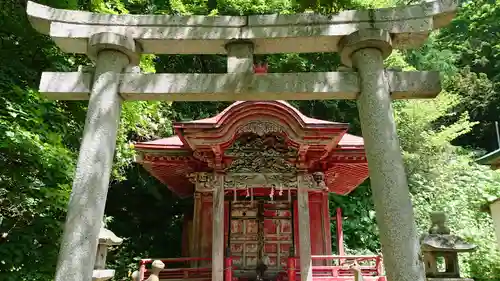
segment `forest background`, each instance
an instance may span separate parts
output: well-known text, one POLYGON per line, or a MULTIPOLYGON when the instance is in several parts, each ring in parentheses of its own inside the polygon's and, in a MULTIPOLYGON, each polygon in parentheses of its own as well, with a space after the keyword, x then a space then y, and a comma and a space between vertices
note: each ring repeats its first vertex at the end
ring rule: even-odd
MULTIPOLYGON (((486 201, 500 196, 500 176, 486 167, 475 165, 474 159, 497 148, 494 123, 500 110, 500 1, 490 0, 461 1, 460 12, 450 26, 434 33, 421 49, 409 51, 395 51, 386 61, 387 67, 409 70, 439 70, 444 81, 442 93, 434 100, 397 101, 393 103, 419 230, 422 234, 429 228, 429 212, 439 210, 447 212, 452 231, 479 246, 477 252, 461 259, 463 274, 478 280, 500 280, 500 252, 496 249, 491 217, 479 209, 486 201)), ((53 280, 61 232, 85 118, 86 102, 46 101, 36 91, 42 71, 75 71, 79 65, 91 65, 85 57, 62 53, 49 39, 32 29, 25 14, 26 0, 0 0, 0 269, 0 281, 44 281, 53 280)), ((126 241, 109 256, 110 266, 118 270, 116 280, 127 280, 129 272, 136 269, 138 257, 174 257, 180 255, 182 213, 193 204, 188 200, 178 200, 166 188, 133 162, 133 143, 172 135, 171 122, 178 120, 187 120, 207 117, 218 113, 229 104, 221 102, 127 102, 123 107, 115 161, 106 210, 106 225, 126 241)), ((87 10, 101 13, 237 15, 302 12, 306 10, 324 13, 335 13, 341 10, 382 7, 411 4, 409 0, 340 0, 335 2, 320 0, 295 2, 286 0, 38 0, 43 4, 58 8, 87 10)), ((331 196, 330 206, 342 207, 348 219, 344 224, 346 245, 350 253, 377 253, 380 249, 369 180, 348 196, 331 196)), ((146 72, 225 73, 226 69, 225 57, 212 55, 188 55, 156 56, 148 55, 142 57, 141 68, 146 72)), ((284 54, 259 57, 269 63, 269 72, 298 72, 333 71, 340 65, 337 54, 315 54, 284 54)), ((351 133, 361 135, 355 101, 290 101, 306 115, 316 118, 351 123, 351 133)))

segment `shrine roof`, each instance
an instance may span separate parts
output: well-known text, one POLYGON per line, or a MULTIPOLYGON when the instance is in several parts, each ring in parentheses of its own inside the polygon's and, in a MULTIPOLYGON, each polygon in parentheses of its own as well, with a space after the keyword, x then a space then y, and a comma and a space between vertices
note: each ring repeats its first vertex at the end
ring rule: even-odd
POLYGON ((297 109, 285 101, 279 100, 274 101, 266 102, 239 101, 235 102, 225 109, 220 113, 215 116, 208 118, 190 121, 180 122, 175 123, 174 126, 178 127, 182 127, 189 126, 192 124, 207 124, 220 125, 220 123, 230 112, 235 111, 240 107, 245 105, 249 103, 254 104, 258 104, 275 103, 283 106, 283 109, 292 113, 301 121, 305 124, 311 126, 317 126, 319 127, 327 125, 335 125, 346 126, 346 123, 334 122, 312 118, 308 117, 303 114, 297 109))
POLYGON ((176 136, 173 136, 156 140, 144 142, 139 143, 135 145, 135 148, 140 148, 149 149, 147 148, 156 149, 180 149, 185 148, 184 144, 179 137, 180 136, 174 135, 176 136))
POLYGON ((476 160, 476 164, 477 163, 481 165, 488 165, 494 170, 498 169, 500 166, 500 149, 499 149, 485 155, 482 157, 476 160))
MULTIPOLYGON (((238 159, 243 161, 261 159, 263 151, 269 149, 285 158, 280 158, 287 171, 292 171, 300 168, 311 173, 323 172, 327 190, 339 194, 347 194, 353 190, 369 176, 363 138, 347 133, 349 124, 322 120, 307 117, 285 101, 244 101, 234 103, 214 117, 198 120, 174 123, 174 136, 151 141, 136 143, 135 148, 138 153, 137 161, 152 175, 158 179, 180 197, 187 197, 193 194, 194 187, 189 175, 198 172, 228 171, 238 159), (255 157, 239 158, 239 153, 233 154, 234 145, 240 145, 242 140, 248 146, 248 140, 259 147, 250 148, 255 157)), ((266 169, 266 173, 276 173, 274 162, 277 158, 262 160, 263 165, 257 165, 259 170, 266 169)))
MULTIPOLYGON (((286 101, 278 100, 276 101, 239 101, 235 102, 218 114, 213 117, 189 121, 174 122, 174 128, 182 130, 189 128, 203 129, 218 128, 228 119, 235 118, 236 115, 241 114, 244 108, 252 108, 256 106, 268 107, 276 107, 277 109, 288 113, 295 118, 297 122, 305 128, 320 130, 323 129, 338 129, 347 130, 349 125, 347 123, 335 122, 312 118, 306 116, 286 101)), ((169 137, 151 141, 137 143, 135 146, 136 149, 154 149, 163 150, 190 149, 179 135, 179 131, 176 135, 169 137)), ((337 144, 337 147, 361 147, 364 145, 363 138, 350 134, 344 133, 337 144)))
MULTIPOLYGON (((488 165, 493 170, 497 170, 500 166, 500 149, 498 149, 489 153, 488 153, 480 158, 475 160, 475 162, 481 165, 488 165)), ((480 207, 480 210, 484 212, 491 213, 490 205, 492 205, 500 201, 500 197, 495 199, 494 199, 487 202, 480 207)))

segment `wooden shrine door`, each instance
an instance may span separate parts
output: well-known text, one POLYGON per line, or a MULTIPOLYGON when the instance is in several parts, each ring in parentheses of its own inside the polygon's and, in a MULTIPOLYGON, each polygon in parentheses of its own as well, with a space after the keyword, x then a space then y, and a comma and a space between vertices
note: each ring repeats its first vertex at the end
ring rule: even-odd
POLYGON ((229 241, 233 263, 236 268, 236 272, 254 274, 257 266, 260 262, 264 262, 268 267, 268 272, 274 272, 282 270, 290 253, 293 239, 292 214, 292 204, 287 201, 276 201, 254 200, 253 203, 249 201, 239 201, 231 203, 231 231, 229 235, 229 241))

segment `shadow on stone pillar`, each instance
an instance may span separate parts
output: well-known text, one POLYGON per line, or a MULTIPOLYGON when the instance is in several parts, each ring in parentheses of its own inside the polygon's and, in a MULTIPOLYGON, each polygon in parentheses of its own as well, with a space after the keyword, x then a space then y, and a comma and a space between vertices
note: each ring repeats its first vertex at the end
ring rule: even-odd
POLYGON ((344 37, 339 43, 341 59, 344 64, 357 70, 360 80, 360 93, 357 98, 357 102, 367 158, 373 198, 388 281, 424 281, 425 277, 415 220, 406 175, 391 104, 392 100, 383 61, 389 56, 392 51, 391 35, 386 30, 372 29, 363 29, 344 37))
MULTIPOLYGON (((121 82, 121 75, 129 65, 138 65, 140 48, 132 38, 125 35, 105 32, 94 34, 89 38, 87 49, 87 55, 95 61, 94 79, 89 100, 83 136, 80 148, 68 209, 55 276, 55 281, 65 281, 70 280, 87 281, 92 279, 93 273, 93 268, 97 251, 98 241, 101 226, 100 221, 103 217, 116 144, 116 138, 120 120, 121 106, 122 99, 119 94, 119 89, 121 82)), ((106 276, 98 278, 105 281, 106 276)))

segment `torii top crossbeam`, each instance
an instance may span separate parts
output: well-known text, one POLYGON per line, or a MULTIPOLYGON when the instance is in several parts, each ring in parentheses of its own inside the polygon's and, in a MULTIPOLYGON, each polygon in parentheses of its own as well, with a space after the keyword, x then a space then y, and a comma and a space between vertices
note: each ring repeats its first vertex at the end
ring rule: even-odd
MULTIPOLYGON (((112 15, 106 15, 87 12, 55 9, 28 1, 27 13, 34 27, 42 33, 51 36, 55 43, 65 52, 86 54, 95 61, 100 49, 113 47, 128 55, 131 65, 137 65, 140 54, 227 54, 231 57, 243 57, 254 54, 275 53, 338 52, 342 50, 341 56, 344 64, 351 65, 350 53, 365 45, 340 39, 358 30, 382 30, 387 33, 363 35, 374 43, 381 36, 390 41, 389 46, 377 45, 383 48, 383 55, 387 56, 392 49, 409 49, 421 46, 430 32, 447 24, 455 14, 456 6, 452 0, 440 0, 412 6, 361 11, 343 11, 338 14, 326 16, 315 14, 235 16, 112 15), (237 54, 229 51, 228 44, 232 42, 245 42, 250 44, 248 54, 243 53, 237 54), (122 34, 126 36, 108 36, 112 34, 122 34)), ((263 76, 253 76, 246 73, 210 74, 148 74, 124 73, 119 90, 120 96, 125 100, 169 100, 173 101, 240 100, 262 100, 355 99, 362 89, 355 71, 343 72, 295 73, 273 73, 263 76)), ((44 72, 40 84, 40 92, 49 99, 78 100, 87 100, 92 87, 92 73, 78 72, 44 72)), ((408 72, 386 71, 392 99, 432 98, 440 92, 439 75, 435 72, 408 72)))
POLYGON ((226 54, 225 44, 233 40, 248 40, 254 43, 254 54, 286 53, 337 52, 340 38, 361 29, 372 28, 386 30, 391 33, 393 48, 398 49, 414 48, 420 46, 426 39, 429 33, 448 24, 455 14, 456 7, 455 0, 428 1, 420 5, 360 11, 343 11, 334 15, 305 14, 285 15, 219 16, 134 15, 106 15, 87 12, 55 9, 28 1, 28 14, 33 25, 39 32, 49 35, 64 52, 87 54, 87 42, 92 35, 101 32, 110 32, 126 34, 139 43, 143 53, 154 54, 226 54))

